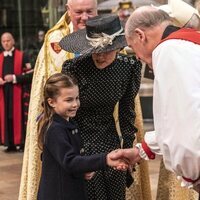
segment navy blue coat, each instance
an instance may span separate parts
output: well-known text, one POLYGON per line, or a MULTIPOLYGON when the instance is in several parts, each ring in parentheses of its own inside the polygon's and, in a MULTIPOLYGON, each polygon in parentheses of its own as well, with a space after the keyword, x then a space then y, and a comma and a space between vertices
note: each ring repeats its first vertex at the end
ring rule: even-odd
POLYGON ((49 128, 45 139, 45 143, 43 148, 42 159, 42 173, 39 187, 38 196, 38 200, 86 200, 87 196, 85 191, 85 187, 84 172, 90 172, 106 168, 106 153, 99 154, 90 156, 81 155, 82 149, 82 144, 80 136, 79 131, 76 124, 72 121, 67 121, 56 113, 53 117, 53 121, 49 128))

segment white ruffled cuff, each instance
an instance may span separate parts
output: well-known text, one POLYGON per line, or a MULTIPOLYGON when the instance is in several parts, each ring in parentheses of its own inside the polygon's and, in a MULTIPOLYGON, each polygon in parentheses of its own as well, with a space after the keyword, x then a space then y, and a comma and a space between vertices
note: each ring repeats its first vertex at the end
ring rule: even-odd
POLYGON ((142 147, 142 144, 141 143, 137 143, 135 146, 137 147, 139 151, 139 155, 142 159, 147 160, 149 160, 149 158, 146 153, 142 147))

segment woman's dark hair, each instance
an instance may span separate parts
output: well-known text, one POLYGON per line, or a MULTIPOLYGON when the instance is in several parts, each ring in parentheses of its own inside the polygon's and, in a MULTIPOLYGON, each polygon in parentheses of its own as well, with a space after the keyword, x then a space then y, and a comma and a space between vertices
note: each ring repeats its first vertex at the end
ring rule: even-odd
POLYGON ((54 112, 53 108, 49 105, 48 100, 49 98, 54 99, 58 97, 60 93, 60 89, 65 88, 70 88, 76 86, 78 86, 78 82, 77 81, 74 77, 70 75, 66 75, 61 73, 56 73, 48 78, 45 84, 43 92, 43 100, 44 98, 43 105, 43 111, 38 121, 38 131, 39 135, 38 140, 39 148, 42 149, 45 140, 45 136, 48 129, 52 121, 52 115, 53 117, 54 112))

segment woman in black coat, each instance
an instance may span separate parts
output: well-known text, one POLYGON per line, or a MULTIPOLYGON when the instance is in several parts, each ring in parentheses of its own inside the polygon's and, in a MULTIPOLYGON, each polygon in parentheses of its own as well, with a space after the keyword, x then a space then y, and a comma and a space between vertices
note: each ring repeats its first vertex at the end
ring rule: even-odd
MULTIPOLYGON (((84 145, 85 155, 92 155, 98 153, 104 153, 119 148, 132 148, 137 129, 134 125, 135 118, 134 101, 140 87, 141 73, 141 63, 133 56, 123 55, 119 53, 120 49, 127 45, 124 35, 124 31, 117 15, 106 15, 104 16, 99 16, 89 19, 86 23, 86 29, 75 32, 65 37, 61 40, 60 45, 64 50, 84 54, 71 60, 67 60, 63 65, 62 73, 71 74, 77 78, 80 90, 80 98, 81 106, 75 118, 79 126, 84 145), (118 111, 120 128, 122 137, 120 139, 117 131, 115 121, 113 114, 115 107, 118 102, 119 107, 118 111)), ((131 182, 129 173, 114 170, 108 167, 106 170, 98 171, 93 178, 87 182, 87 191, 89 200, 125 200, 125 192, 126 186, 130 186, 131 182)))

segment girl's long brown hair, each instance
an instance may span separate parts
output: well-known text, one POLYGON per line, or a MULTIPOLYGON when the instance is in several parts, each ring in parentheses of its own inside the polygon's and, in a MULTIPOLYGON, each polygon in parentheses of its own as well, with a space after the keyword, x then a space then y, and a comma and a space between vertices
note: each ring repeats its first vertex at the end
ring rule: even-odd
POLYGON ((46 133, 52 121, 52 117, 54 113, 54 112, 53 108, 49 105, 48 100, 50 98, 54 99, 58 97, 60 93, 60 89, 63 88, 70 88, 76 86, 78 86, 77 80, 72 76, 71 75, 67 75, 60 73, 56 73, 48 78, 44 87, 43 98, 44 99, 43 104, 43 111, 41 115, 38 120, 38 134, 39 132, 38 143, 39 147, 42 151, 45 139, 46 133))

